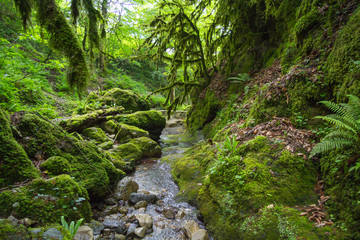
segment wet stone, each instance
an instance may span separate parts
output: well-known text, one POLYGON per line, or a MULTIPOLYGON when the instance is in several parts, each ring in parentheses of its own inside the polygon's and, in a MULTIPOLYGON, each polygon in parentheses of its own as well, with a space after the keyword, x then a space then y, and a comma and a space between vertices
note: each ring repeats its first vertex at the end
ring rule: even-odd
POLYGON ((126 223, 122 220, 112 219, 106 218, 103 223, 103 224, 105 227, 106 228, 116 228, 123 227, 125 224, 126 223))
POLYGON ((140 228, 136 228, 135 231, 135 235, 136 235, 141 238, 145 237, 146 233, 146 228, 144 227, 138 227, 140 228))
POLYGON ((141 201, 146 201, 148 203, 155 203, 158 199, 158 197, 156 195, 152 194, 133 193, 131 193, 130 196, 130 202, 134 204, 141 201))
POLYGON ((126 238, 124 235, 120 234, 115 234, 114 236, 114 240, 125 240, 126 238))
POLYGON ((199 230, 199 225, 193 220, 189 220, 191 221, 185 221, 182 226, 183 231, 184 231, 186 236, 191 239, 193 234, 198 230, 199 230))
POLYGON ((74 240, 93 240, 94 236, 93 238, 93 230, 88 226, 80 226, 77 231, 74 237, 74 240))
POLYGON ((116 199, 118 200, 122 200, 126 201, 129 200, 130 196, 132 193, 136 193, 139 188, 139 185, 130 177, 125 177, 118 183, 117 188, 116 199))
POLYGON ((209 237, 207 231, 204 229, 200 229, 196 231, 192 234, 191 240, 209 240, 209 237))
POLYGON ((147 207, 147 202, 145 201, 140 201, 136 203, 134 207, 136 208, 134 209, 145 208, 147 207))
POLYGON ((151 216, 147 214, 140 214, 136 215, 137 220, 138 220, 141 227, 152 228, 153 222, 153 220, 151 216))
POLYGON ((184 211, 180 210, 181 211, 178 211, 175 217, 176 217, 176 219, 180 220, 184 218, 186 215, 184 211))
POLYGON ((51 228, 49 229, 42 234, 42 238, 45 240, 57 239, 62 240, 63 238, 63 236, 59 230, 54 228, 51 228))
POLYGON ((165 208, 163 211, 163 214, 165 218, 170 219, 175 219, 175 211, 173 209, 169 208, 165 208))

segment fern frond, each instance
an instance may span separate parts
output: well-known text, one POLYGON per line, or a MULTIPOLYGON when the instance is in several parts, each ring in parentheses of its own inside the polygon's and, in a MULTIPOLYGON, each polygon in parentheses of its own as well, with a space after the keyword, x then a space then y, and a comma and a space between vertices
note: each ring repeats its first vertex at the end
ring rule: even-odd
POLYGON ((345 123, 341 120, 337 119, 338 116, 334 115, 330 115, 326 116, 319 116, 315 117, 315 118, 324 120, 338 127, 343 128, 344 128, 353 132, 356 134, 357 134, 357 131, 352 127, 345 123))
POLYGON ((315 145, 310 154, 310 158, 317 154, 330 151, 330 150, 341 149, 348 146, 352 146, 354 143, 354 141, 348 139, 342 138, 333 138, 330 140, 322 141, 316 145, 315 145))
POLYGON ((354 133, 349 131, 343 130, 336 130, 326 135, 322 140, 323 141, 329 140, 338 137, 342 137, 342 138, 351 140, 356 142, 357 140, 357 135, 353 134, 354 133))

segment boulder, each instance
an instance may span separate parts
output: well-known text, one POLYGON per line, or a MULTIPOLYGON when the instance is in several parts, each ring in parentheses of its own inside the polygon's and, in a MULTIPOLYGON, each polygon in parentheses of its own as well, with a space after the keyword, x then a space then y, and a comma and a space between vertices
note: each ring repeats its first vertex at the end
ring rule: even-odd
POLYGON ((108 157, 116 168, 128 173, 132 172, 135 168, 135 161, 134 159, 130 159, 125 162, 123 159, 117 152, 113 151, 105 151, 106 156, 108 157))
POLYGON ((26 240, 30 239, 30 236, 28 232, 27 231, 25 226, 20 224, 14 224, 10 221, 6 220, 1 220, 0 223, 0 239, 9 240, 26 240))
POLYGON ((146 230, 148 230, 144 227, 138 227, 140 228, 136 228, 135 231, 135 235, 136 235, 141 238, 145 237, 146 233, 146 230))
POLYGON ((191 240, 209 240, 209 236, 206 230, 204 229, 200 229, 196 231, 192 234, 191 240))
POLYGON ((118 126, 116 136, 116 140, 118 140, 120 142, 125 142, 133 138, 145 137, 149 137, 149 133, 146 131, 135 126, 131 126, 126 124, 120 123, 118 126))
POLYGON ((111 140, 104 142, 98 145, 98 147, 104 150, 108 150, 112 148, 113 144, 113 141, 111 140))
POLYGON ((125 177, 117 184, 116 191, 116 199, 118 200, 122 200, 126 201, 130 199, 130 195, 137 192, 139 188, 139 185, 130 177, 125 177))
POLYGON ((113 106, 121 106, 125 108, 125 110, 134 112, 139 111, 149 110, 150 109, 150 105, 148 101, 134 92, 130 90, 125 90, 117 88, 114 88, 104 93, 101 97, 96 100, 102 104, 100 105, 113 106))
POLYGON ((93 232, 92 228, 91 228, 87 226, 80 226, 77 231, 74 237, 74 240, 93 240, 94 236, 93 237, 93 232))
POLYGON ((125 173, 115 167, 107 157, 92 143, 88 141, 83 141, 82 138, 78 138, 65 132, 62 128, 37 115, 25 112, 16 115, 16 121, 14 121, 15 126, 21 134, 21 137, 18 139, 29 158, 37 161, 41 161, 55 156, 67 159, 71 168, 69 175, 83 184, 89 193, 90 197, 96 200, 101 199, 109 194, 111 187, 115 185, 125 174, 125 173))
POLYGON ((47 240, 54 240, 52 239, 62 240, 64 238, 60 230, 59 230, 55 228, 51 228, 47 230, 42 234, 42 239, 47 240))
POLYGON ((147 214, 138 214, 137 213, 136 218, 139 222, 139 224, 140 226, 145 228, 148 229, 152 228, 153 224, 153 220, 151 216, 147 214))
POLYGON ((7 207, 0 207, 0 216, 7 216, 12 214, 18 218, 22 218, 27 217, 40 223, 49 223, 58 222, 62 215, 65 217, 67 221, 76 220, 83 218, 88 221, 91 217, 91 208, 88 194, 85 188, 81 186, 73 179, 68 175, 59 175, 59 176, 46 180, 39 178, 34 180, 27 185, 26 186, 4 191, 0 193, 0 206, 9 206, 7 207))
POLYGON ((153 140, 149 138, 145 137, 141 137, 139 138, 135 138, 129 142, 137 146, 142 152, 142 157, 161 157, 161 149, 159 145, 153 140))
POLYGON ((129 201, 133 204, 137 204, 135 203, 142 201, 146 201, 148 203, 155 203, 158 199, 158 197, 156 195, 152 194, 135 193, 132 193, 131 192, 130 197, 129 201))
POLYGON ((141 111, 131 114, 127 114, 117 115, 113 118, 118 122, 123 123, 140 128, 149 132, 150 136, 150 138, 156 141, 158 140, 161 133, 164 128, 166 123, 166 119, 165 118, 161 113, 161 112, 155 110, 152 110, 148 111, 141 111))
POLYGON ((193 220, 188 220, 190 221, 185 221, 182 226, 183 231, 184 231, 186 236, 191 239, 192 239, 193 234, 200 229, 198 223, 193 220))
POLYGON ((125 162, 129 162, 134 165, 136 164, 134 163, 142 159, 142 152, 139 147, 132 143, 127 143, 114 147, 114 152, 115 152, 120 155, 125 162))
POLYGON ((0 188, 8 185, 17 182, 23 181, 27 179, 33 179, 40 176, 40 173, 33 164, 22 147, 15 139, 12 133, 12 129, 7 115, 0 109, 0 160, 1 164, 0 171, 0 188))
POLYGON ((89 127, 91 128, 87 128, 82 131, 82 135, 89 138, 89 139, 93 140, 98 143, 103 143, 107 141, 109 141, 109 139, 106 135, 104 131, 100 128, 94 127, 89 127))
POLYGON ((164 217, 168 219, 175 219, 175 211, 173 209, 169 208, 165 208, 162 213, 163 213, 164 217))
POLYGON ((145 201, 140 201, 136 203, 134 207, 135 209, 146 208, 147 206, 147 202, 145 201))
POLYGON ((54 156, 49 158, 39 166, 49 174, 54 176, 62 174, 68 173, 71 171, 71 167, 69 161, 65 158, 58 156, 54 156))

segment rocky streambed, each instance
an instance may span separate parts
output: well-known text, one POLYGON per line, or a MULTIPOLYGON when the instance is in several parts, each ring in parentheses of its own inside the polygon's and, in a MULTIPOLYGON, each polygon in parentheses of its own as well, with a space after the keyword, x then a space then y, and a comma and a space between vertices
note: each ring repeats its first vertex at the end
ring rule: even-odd
POLYGON ((171 169, 169 164, 163 161, 163 157, 170 155, 180 157, 185 150, 196 142, 200 140, 200 138, 186 140, 182 139, 184 130, 180 120, 172 120, 168 122, 168 127, 164 129, 160 138, 160 144, 163 148, 163 153, 162 158, 151 158, 145 159, 137 166, 135 172, 121 180, 117 185, 116 192, 113 193, 113 197, 108 199, 94 206, 94 217, 99 222, 98 226, 91 226, 94 230, 94 239, 136 239, 159 240, 183 240, 188 239, 195 240, 203 240, 212 239, 205 228, 205 224, 198 219, 198 210, 186 202, 180 200, 176 197, 179 191, 178 187, 171 177, 171 169))

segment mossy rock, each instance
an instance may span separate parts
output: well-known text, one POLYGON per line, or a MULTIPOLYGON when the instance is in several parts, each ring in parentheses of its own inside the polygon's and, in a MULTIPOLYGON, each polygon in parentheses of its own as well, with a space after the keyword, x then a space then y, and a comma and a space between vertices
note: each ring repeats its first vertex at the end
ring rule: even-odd
POLYGON ((104 131, 100 128, 95 127, 91 127, 83 130, 82 135, 91 139, 98 143, 103 143, 109 140, 109 139, 106 135, 104 131))
POLYGON ((30 239, 30 235, 27 231, 26 227, 23 225, 19 224, 15 224, 15 225, 8 220, 0 220, 0 239, 7 240, 26 240, 30 239))
POLYGON ((108 141, 107 141, 103 143, 98 145, 98 147, 104 150, 108 150, 112 148, 113 144, 114 144, 112 140, 108 141))
POLYGON ((62 157, 56 156, 54 156, 49 158, 39 166, 46 171, 51 175, 58 175, 68 173, 71 171, 71 167, 68 160, 62 157))
POLYGON ((158 140, 160 135, 166 124, 166 120, 164 116, 162 115, 160 111, 152 110, 148 111, 141 111, 131 114, 118 115, 114 117, 116 121, 140 128, 149 132, 150 136, 150 138, 156 141, 158 140))
POLYGON ((114 120, 110 120, 105 122, 104 121, 101 125, 101 128, 106 132, 110 134, 116 134, 118 130, 118 124, 113 121, 114 120))
POLYGON ((150 109, 150 105, 148 101, 134 92, 130 90, 125 90, 117 88, 114 88, 110 90, 104 93, 105 94, 98 99, 98 101, 103 104, 101 105, 114 106, 121 106, 125 108, 125 110, 134 112, 139 111, 143 111, 148 110, 150 109))
POLYGON ((142 152, 140 148, 134 144, 132 143, 125 143, 114 148, 114 152, 118 154, 124 161, 129 163, 131 166, 135 166, 135 163, 142 159, 142 152))
POLYGON ((68 119, 64 120, 63 120, 58 124, 68 132, 73 132, 75 131, 80 132, 87 128, 102 124, 103 122, 108 120, 107 118, 124 112, 124 108, 122 107, 113 107, 105 109, 92 111, 86 114, 80 115, 76 115, 68 119))
POLYGON ((121 123, 119 124, 118 125, 118 132, 116 136, 116 140, 120 142, 125 142, 129 140, 134 138, 145 137, 149 137, 149 132, 146 131, 135 126, 131 126, 126 124, 121 123))
POLYGON ((47 159, 54 156, 62 157, 68 160, 71 170, 69 173, 77 181, 88 190, 90 197, 94 200, 100 199, 104 197, 109 193, 111 188, 124 176, 123 172, 115 168, 111 161, 100 151, 96 145, 88 141, 84 141, 68 134, 59 127, 34 114, 27 113, 23 113, 18 119, 16 126, 23 137, 17 139, 22 145, 29 157, 34 160, 40 158, 47 159))
POLYGON ((59 176, 46 180, 39 178, 32 181, 29 185, 10 190, 3 191, 0 195, 0 215, 7 216, 12 215, 19 219, 22 218, 27 217, 40 223, 48 223, 59 222, 61 216, 65 216, 66 219, 73 220, 78 220, 79 218, 83 218, 88 222, 91 218, 91 208, 88 194, 85 188, 81 186, 73 179, 68 175, 59 175, 59 176))
POLYGON ((0 173, 0 187, 4 187, 10 184, 17 182, 23 181, 27 179, 33 179, 40 176, 40 173, 35 167, 20 144, 17 142, 13 136, 10 123, 8 118, 4 112, 0 108, 0 160, 1 164, 0 173))
POLYGON ((136 138, 131 140, 130 143, 131 143, 137 146, 142 152, 142 157, 161 157, 161 149, 159 145, 153 140, 147 137, 139 137, 141 138, 136 138))
POLYGON ((117 153, 113 151, 107 151, 105 152, 108 157, 116 168, 121 170, 127 173, 130 173, 134 171, 135 169, 135 161, 131 159, 128 161, 124 161, 122 157, 117 153))
POLYGON ((71 238, 70 232, 62 226, 61 225, 53 224, 49 224, 51 225, 47 225, 40 228, 29 228, 28 231, 29 233, 30 231, 31 239, 58 239, 62 238, 64 240, 73 240, 73 238, 71 238))

